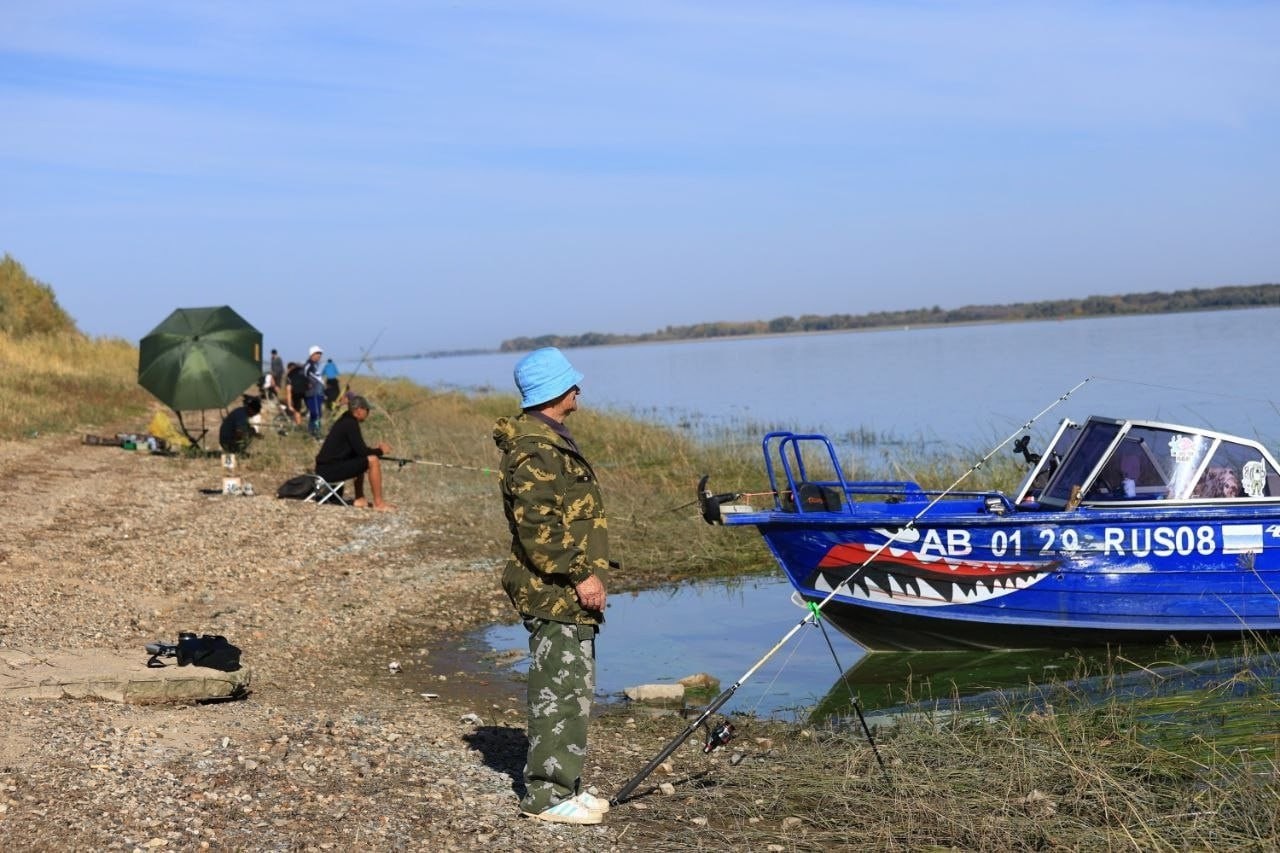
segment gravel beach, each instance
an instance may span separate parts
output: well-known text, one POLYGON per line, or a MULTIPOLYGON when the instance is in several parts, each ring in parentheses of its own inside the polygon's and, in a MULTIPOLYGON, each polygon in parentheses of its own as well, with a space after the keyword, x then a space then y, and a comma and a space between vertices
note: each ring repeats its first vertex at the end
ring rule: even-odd
MULTIPOLYGON (((240 648, 253 677, 250 695, 238 701, 141 705, 98 700, 16 698, 3 688, 14 683, 12 667, 0 687, 7 727, 0 745, 0 829, 6 850, 254 849, 258 850, 424 849, 591 850, 692 847, 679 822, 629 821, 618 810, 599 827, 551 826, 518 816, 516 793, 524 751, 522 686, 457 649, 467 630, 507 616, 509 606, 495 583, 504 545, 496 505, 481 504, 472 496, 390 483, 394 514, 275 499, 275 487, 293 472, 255 469, 252 460, 237 472, 256 487, 253 497, 202 494, 222 484, 219 460, 164 457, 56 437, 0 444, 0 514, 0 649, 36 657, 73 652, 142 657, 145 642, 173 641, 180 630, 223 634, 240 648)), ((628 734, 625 747, 598 746, 638 727, 621 717, 594 730, 589 780, 606 797, 682 726, 667 719, 646 739, 628 734)))

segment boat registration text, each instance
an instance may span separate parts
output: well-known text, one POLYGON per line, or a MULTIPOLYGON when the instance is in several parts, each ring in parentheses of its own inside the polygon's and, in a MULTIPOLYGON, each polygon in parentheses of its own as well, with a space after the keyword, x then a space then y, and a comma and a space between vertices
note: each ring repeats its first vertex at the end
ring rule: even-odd
MULTIPOLYGON (((1263 550, 1263 524, 1228 524, 1223 526, 1197 525, 1092 528, 1086 531, 1068 527, 1049 527, 991 531, 989 543, 985 543, 994 558, 1033 556, 1088 550, 1108 556, 1156 557, 1173 556, 1255 553, 1263 550)), ((922 530, 918 553, 923 557, 958 558, 972 555, 975 549, 974 532, 968 529, 934 529, 922 530)), ((1280 529, 1267 529, 1272 539, 1280 535, 1280 529)))

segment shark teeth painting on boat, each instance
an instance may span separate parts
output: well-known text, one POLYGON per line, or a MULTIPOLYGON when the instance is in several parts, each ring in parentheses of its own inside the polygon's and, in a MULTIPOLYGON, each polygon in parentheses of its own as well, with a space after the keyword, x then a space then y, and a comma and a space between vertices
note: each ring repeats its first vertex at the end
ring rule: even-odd
POLYGON ((922 607, 983 603, 1033 586, 1053 570, 1052 564, 1012 563, 989 561, 971 561, 921 556, 913 551, 891 548, 885 549, 868 563, 877 548, 860 543, 847 543, 833 546, 819 563, 812 581, 813 588, 825 592, 837 591, 852 598, 922 607))

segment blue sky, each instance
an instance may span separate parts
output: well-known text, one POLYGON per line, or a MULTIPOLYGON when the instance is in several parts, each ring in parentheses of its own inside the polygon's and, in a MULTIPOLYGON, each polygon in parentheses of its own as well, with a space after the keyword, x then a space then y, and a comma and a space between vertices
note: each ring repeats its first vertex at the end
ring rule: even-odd
POLYGON ((750 2, 337 2, 207 3, 22 0, 5 4, 0 48, 0 245, 54 290, 85 332, 138 339, 175 307, 230 303, 288 355, 316 341, 337 357, 356 355, 378 339, 378 355, 493 345, 520 334, 651 331, 670 324, 1017 301, 1280 280, 1280 3, 1166 3, 750 2))

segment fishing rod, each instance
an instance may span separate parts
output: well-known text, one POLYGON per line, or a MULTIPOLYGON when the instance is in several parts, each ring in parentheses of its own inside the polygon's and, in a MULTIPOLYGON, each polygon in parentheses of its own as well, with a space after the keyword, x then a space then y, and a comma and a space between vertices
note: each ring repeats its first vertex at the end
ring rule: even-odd
MULTIPOLYGON (((805 616, 744 673, 709 704, 688 727, 662 749, 657 756, 619 790, 610 801, 614 805, 625 802, 644 779, 678 748, 721 707, 779 650, 801 629, 820 617, 821 611, 848 581, 835 586, 820 602, 811 602, 805 616)), ((1049 412, 1065 401, 1091 380, 1091 376, 1086 378, 1061 395, 998 444, 922 509, 905 525, 900 533, 910 531, 925 514, 969 476, 979 469, 1007 444, 1049 412)), ((899 537, 893 536, 875 550, 850 575, 849 581, 863 570, 899 537)), ((709 753, 729 739, 721 733, 725 726, 710 731, 703 751, 709 753)), ((732 729, 728 727, 727 736, 732 737, 732 729)))
POLYGON ((343 395, 350 394, 351 386, 351 380, 360 370, 364 366, 370 355, 380 339, 387 329, 384 327, 378 334, 370 345, 362 351, 360 357, 354 370, 345 378, 347 379, 343 395))
POLYGON ((501 474, 495 469, 469 466, 458 464, 411 458, 397 457, 384 455, 380 458, 384 461, 396 463, 399 468, 409 464, 424 465, 472 471, 488 474, 501 474))

